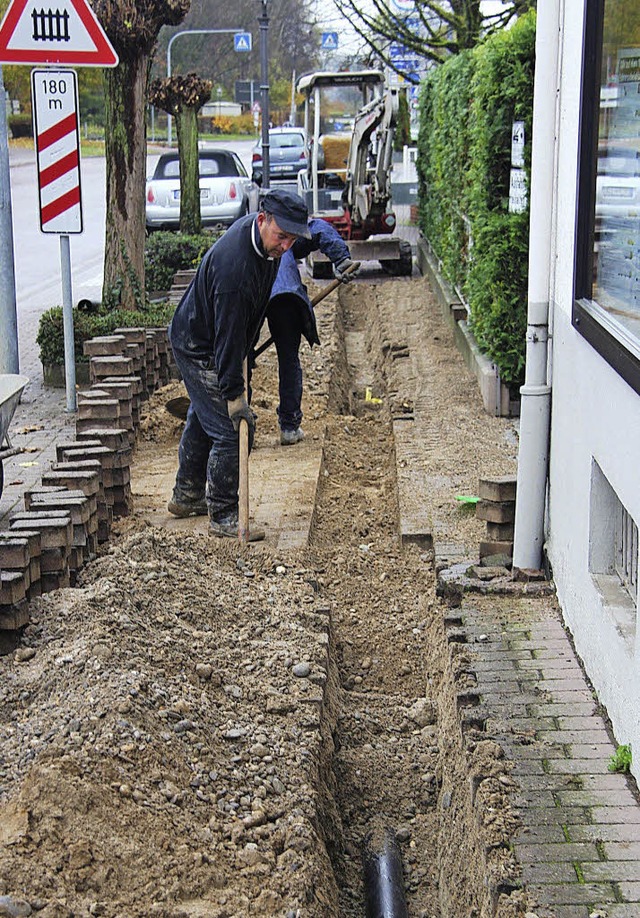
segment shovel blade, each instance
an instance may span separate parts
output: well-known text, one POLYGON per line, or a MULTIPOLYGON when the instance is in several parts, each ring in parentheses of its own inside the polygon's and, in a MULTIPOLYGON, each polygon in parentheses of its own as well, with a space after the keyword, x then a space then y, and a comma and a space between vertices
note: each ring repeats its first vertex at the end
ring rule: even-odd
POLYGON ((165 405, 165 410, 172 416, 181 420, 186 420, 189 407, 191 403, 188 396, 179 396, 168 401, 165 405))

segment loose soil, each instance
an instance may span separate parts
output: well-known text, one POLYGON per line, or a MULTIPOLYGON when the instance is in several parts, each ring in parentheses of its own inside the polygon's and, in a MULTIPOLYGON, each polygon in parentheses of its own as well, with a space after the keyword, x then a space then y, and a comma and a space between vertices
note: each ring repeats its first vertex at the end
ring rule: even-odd
MULTIPOLYGON (((79 915, 237 918, 253 915, 310 918, 354 918, 365 913, 362 856, 392 829, 401 850, 409 915, 428 918, 523 915, 526 904, 508 844, 518 822, 509 803, 509 765, 497 743, 461 733, 455 698, 469 661, 448 648, 442 602, 436 598, 433 553, 400 544, 392 416, 397 410, 384 357, 385 330, 399 300, 430 305, 424 348, 438 371, 431 380, 432 409, 444 419, 441 446, 428 474, 450 468, 438 524, 449 539, 477 551, 480 523, 454 505, 453 494, 476 488, 479 454, 486 474, 514 471, 514 440, 511 424, 484 416, 474 387, 422 278, 386 281, 367 274, 318 308, 322 347, 304 351, 306 443, 275 452, 294 489, 297 454, 323 449, 309 545, 286 551, 269 542, 244 547, 205 535, 200 520, 165 526, 168 492, 157 484, 174 474, 181 424, 166 413, 164 403, 182 390, 178 382, 156 393, 146 405, 133 467, 134 512, 115 525, 111 541, 83 571, 77 587, 45 595, 32 603, 32 617, 17 651, 0 659, 0 914, 69 918, 79 915), (469 456, 469 431, 488 425, 493 434, 469 456)), ((258 428, 255 456, 277 442, 275 355, 269 351, 253 376, 258 428)))

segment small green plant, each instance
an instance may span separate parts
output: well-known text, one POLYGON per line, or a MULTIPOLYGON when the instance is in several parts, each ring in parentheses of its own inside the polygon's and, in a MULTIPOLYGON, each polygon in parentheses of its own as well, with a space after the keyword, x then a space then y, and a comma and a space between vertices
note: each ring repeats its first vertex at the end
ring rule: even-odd
POLYGON ((621 773, 629 773, 632 761, 631 745, 624 744, 618 746, 615 753, 611 756, 609 766, 609 771, 621 773))

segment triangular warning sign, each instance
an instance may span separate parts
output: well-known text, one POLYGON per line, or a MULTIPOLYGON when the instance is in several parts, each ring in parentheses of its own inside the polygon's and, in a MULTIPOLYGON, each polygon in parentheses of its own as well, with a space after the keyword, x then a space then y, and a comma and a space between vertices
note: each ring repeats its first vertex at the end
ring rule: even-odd
POLYGON ((92 66, 113 67, 118 64, 118 57, 98 20, 86 0, 13 0, 0 26, 0 63, 27 64, 62 64, 74 66, 92 66))

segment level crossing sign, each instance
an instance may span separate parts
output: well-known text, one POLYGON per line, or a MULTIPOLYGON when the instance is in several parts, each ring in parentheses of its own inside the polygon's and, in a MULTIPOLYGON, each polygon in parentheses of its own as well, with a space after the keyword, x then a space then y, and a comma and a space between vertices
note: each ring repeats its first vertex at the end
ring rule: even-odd
POLYGON ((48 64, 59 64, 71 66, 92 66, 115 67, 120 61, 96 16, 86 0, 44 0, 12 0, 0 27, 0 63, 43 65, 48 64))
POLYGON ((82 232, 82 219, 77 91, 77 77, 74 70, 33 70, 31 75, 35 141, 37 162, 41 230, 45 233, 73 234, 82 232))

